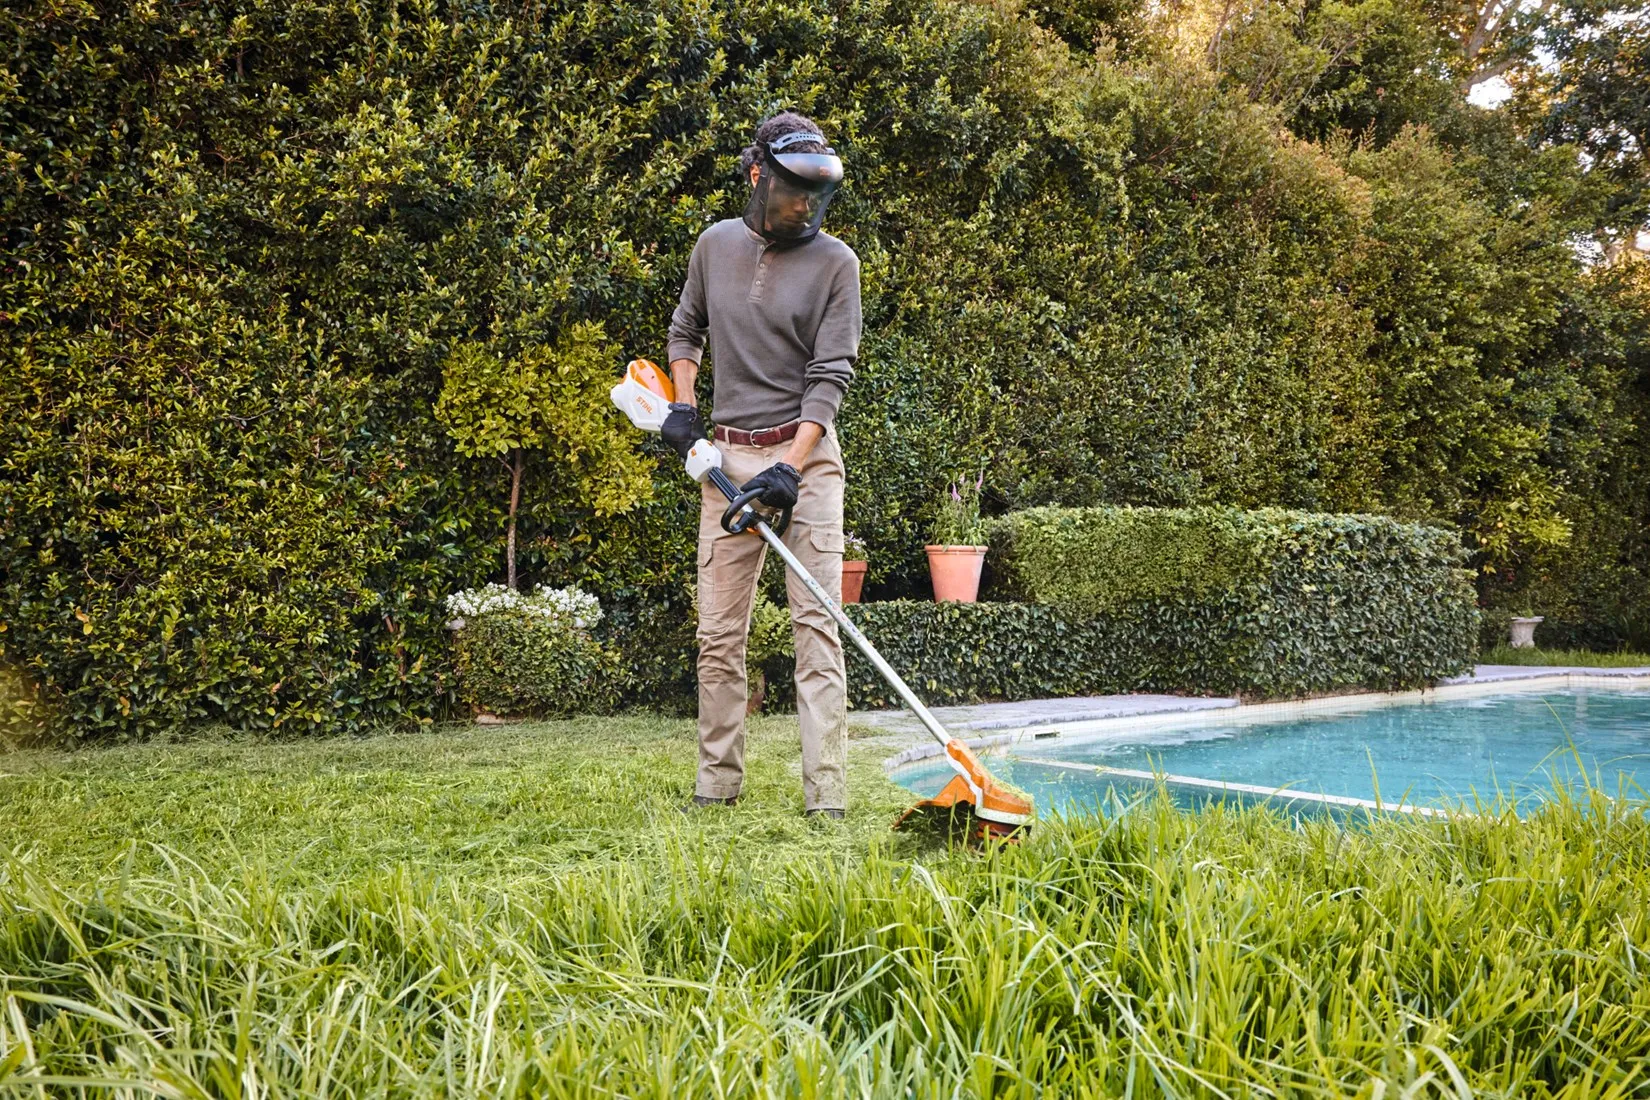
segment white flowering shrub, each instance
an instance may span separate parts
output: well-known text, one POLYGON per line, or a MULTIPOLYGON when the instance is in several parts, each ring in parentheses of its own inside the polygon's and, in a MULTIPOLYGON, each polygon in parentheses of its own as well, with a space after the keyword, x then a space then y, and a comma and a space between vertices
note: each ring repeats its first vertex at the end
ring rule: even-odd
POLYGON ((555 620, 575 630, 588 631, 601 621, 602 611, 598 598, 576 587, 556 589, 541 584, 531 593, 523 593, 501 584, 493 583, 478 588, 464 590, 450 595, 445 602, 448 612, 469 621, 488 614, 513 612, 555 620))
POLYGON ((479 709, 494 713, 553 717, 610 712, 616 704, 622 677, 617 654, 606 649, 588 633, 603 618, 598 598, 575 587, 555 589, 542 585, 526 594, 496 583, 452 594, 445 602, 448 612, 463 619, 465 628, 457 633, 455 661, 461 697, 479 709))

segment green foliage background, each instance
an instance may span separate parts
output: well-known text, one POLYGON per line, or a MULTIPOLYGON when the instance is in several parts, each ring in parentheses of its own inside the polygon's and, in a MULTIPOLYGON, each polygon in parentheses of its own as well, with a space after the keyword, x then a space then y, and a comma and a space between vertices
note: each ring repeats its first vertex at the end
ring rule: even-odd
MULTIPOLYGON (((1041 14, 939 0, 678 0, 515 7, 319 0, 198 7, 38 1, 0 11, 7 49, 0 71, 0 615, 5 658, 38 685, 75 736, 141 736, 185 721, 295 730, 434 718, 455 701, 439 602, 449 591, 499 577, 508 471, 493 457, 463 457, 434 414, 448 364, 537 363, 597 323, 623 355, 656 353, 695 236, 742 205, 735 158, 757 119, 785 104, 815 115, 851 167, 830 226, 861 254, 867 327, 861 369, 843 414, 851 527, 870 543, 872 596, 923 595, 922 545, 937 494, 957 471, 985 468, 988 512, 1040 505, 1279 506, 1461 524, 1492 605, 1538 597, 1599 638, 1643 638, 1647 623, 1645 274, 1641 265, 1587 270, 1568 243, 1598 207, 1567 154, 1522 144, 1507 120, 1449 111, 1407 74, 1428 22, 1391 5, 1334 8, 1360 36, 1356 50, 1318 49, 1289 24, 1250 19, 1245 57, 1276 56, 1266 71, 1192 62, 1153 40, 1139 8, 1075 3, 1041 14)), ((580 583, 601 595, 628 666, 680 689, 695 499, 672 462, 604 429, 588 437, 598 469, 555 451, 528 467, 520 567, 531 583, 580 583), (609 515, 652 465, 652 498, 609 515)), ((593 418, 614 417, 583 377, 564 391, 593 418)))

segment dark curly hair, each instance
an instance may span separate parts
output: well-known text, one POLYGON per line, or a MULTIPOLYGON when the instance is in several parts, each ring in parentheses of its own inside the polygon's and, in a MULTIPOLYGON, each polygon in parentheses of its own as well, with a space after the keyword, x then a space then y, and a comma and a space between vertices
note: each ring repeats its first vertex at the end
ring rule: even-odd
POLYGON ((820 136, 819 142, 801 142, 789 147, 788 152, 813 153, 824 152, 826 145, 822 131, 816 123, 802 114, 790 111, 782 111, 761 122, 755 130, 753 143, 744 149, 741 156, 741 174, 748 178, 751 167, 761 160, 765 147, 790 133, 804 132, 820 136))

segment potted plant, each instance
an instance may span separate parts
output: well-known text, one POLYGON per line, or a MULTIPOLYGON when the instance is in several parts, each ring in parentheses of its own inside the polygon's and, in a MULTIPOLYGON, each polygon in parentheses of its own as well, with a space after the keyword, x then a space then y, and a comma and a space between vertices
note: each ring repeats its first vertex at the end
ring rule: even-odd
POLYGON ((986 548, 979 508, 979 500, 983 482, 983 471, 973 484, 962 478, 949 485, 937 508, 932 529, 932 542, 926 548, 936 601, 974 602, 977 598, 986 548))
POLYGON ((845 534, 841 584, 841 603, 860 603, 865 575, 868 568, 867 551, 864 540, 850 532, 845 534))
POLYGON ((620 664, 618 655, 602 646, 591 633, 603 614, 598 598, 575 587, 555 589, 543 584, 527 594, 505 585, 490 584, 450 595, 445 602, 455 643, 454 661, 459 697, 471 706, 477 724, 492 725, 523 716, 557 717, 609 711, 615 703, 620 664))
POLYGON ((1534 633, 1536 625, 1544 620, 1544 616, 1533 615, 1530 608, 1526 606, 1521 614, 1514 615, 1510 620, 1510 647, 1515 648, 1535 648, 1534 633))

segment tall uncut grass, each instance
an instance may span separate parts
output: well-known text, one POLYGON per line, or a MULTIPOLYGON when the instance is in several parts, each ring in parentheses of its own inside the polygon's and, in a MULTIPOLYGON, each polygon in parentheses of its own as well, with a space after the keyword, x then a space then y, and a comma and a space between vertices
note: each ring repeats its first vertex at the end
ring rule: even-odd
POLYGON ((850 761, 853 812, 845 826, 801 819, 794 718, 754 723, 746 797, 736 809, 681 815, 695 757, 692 722, 617 719, 314 743, 169 745, 58 755, 0 754, 0 816, 9 837, 0 861, 0 1097, 811 1096, 1650 1096, 1650 822, 1645 807, 1584 791, 1521 820, 1495 812, 1442 821, 1296 822, 1266 810, 1183 812, 1155 799, 1118 818, 1042 822, 1022 847, 982 853, 940 849, 886 827, 909 797, 881 775, 885 747, 856 742, 850 761))
POLYGON ((1650 836, 1643 810, 1598 800, 1549 806, 1530 820, 1467 817, 1444 824, 1297 825, 1264 812, 1182 814, 1162 802, 1116 819, 1043 826, 1028 845, 991 854, 801 859, 758 871, 686 835, 657 861, 475 886, 405 867, 304 891, 249 877, 226 882, 187 862, 71 890, 13 858, 0 877, 0 1086, 58 1095, 264 1096, 499 1095, 589 1096, 1488 1095, 1643 1096, 1650 1088, 1650 836))

